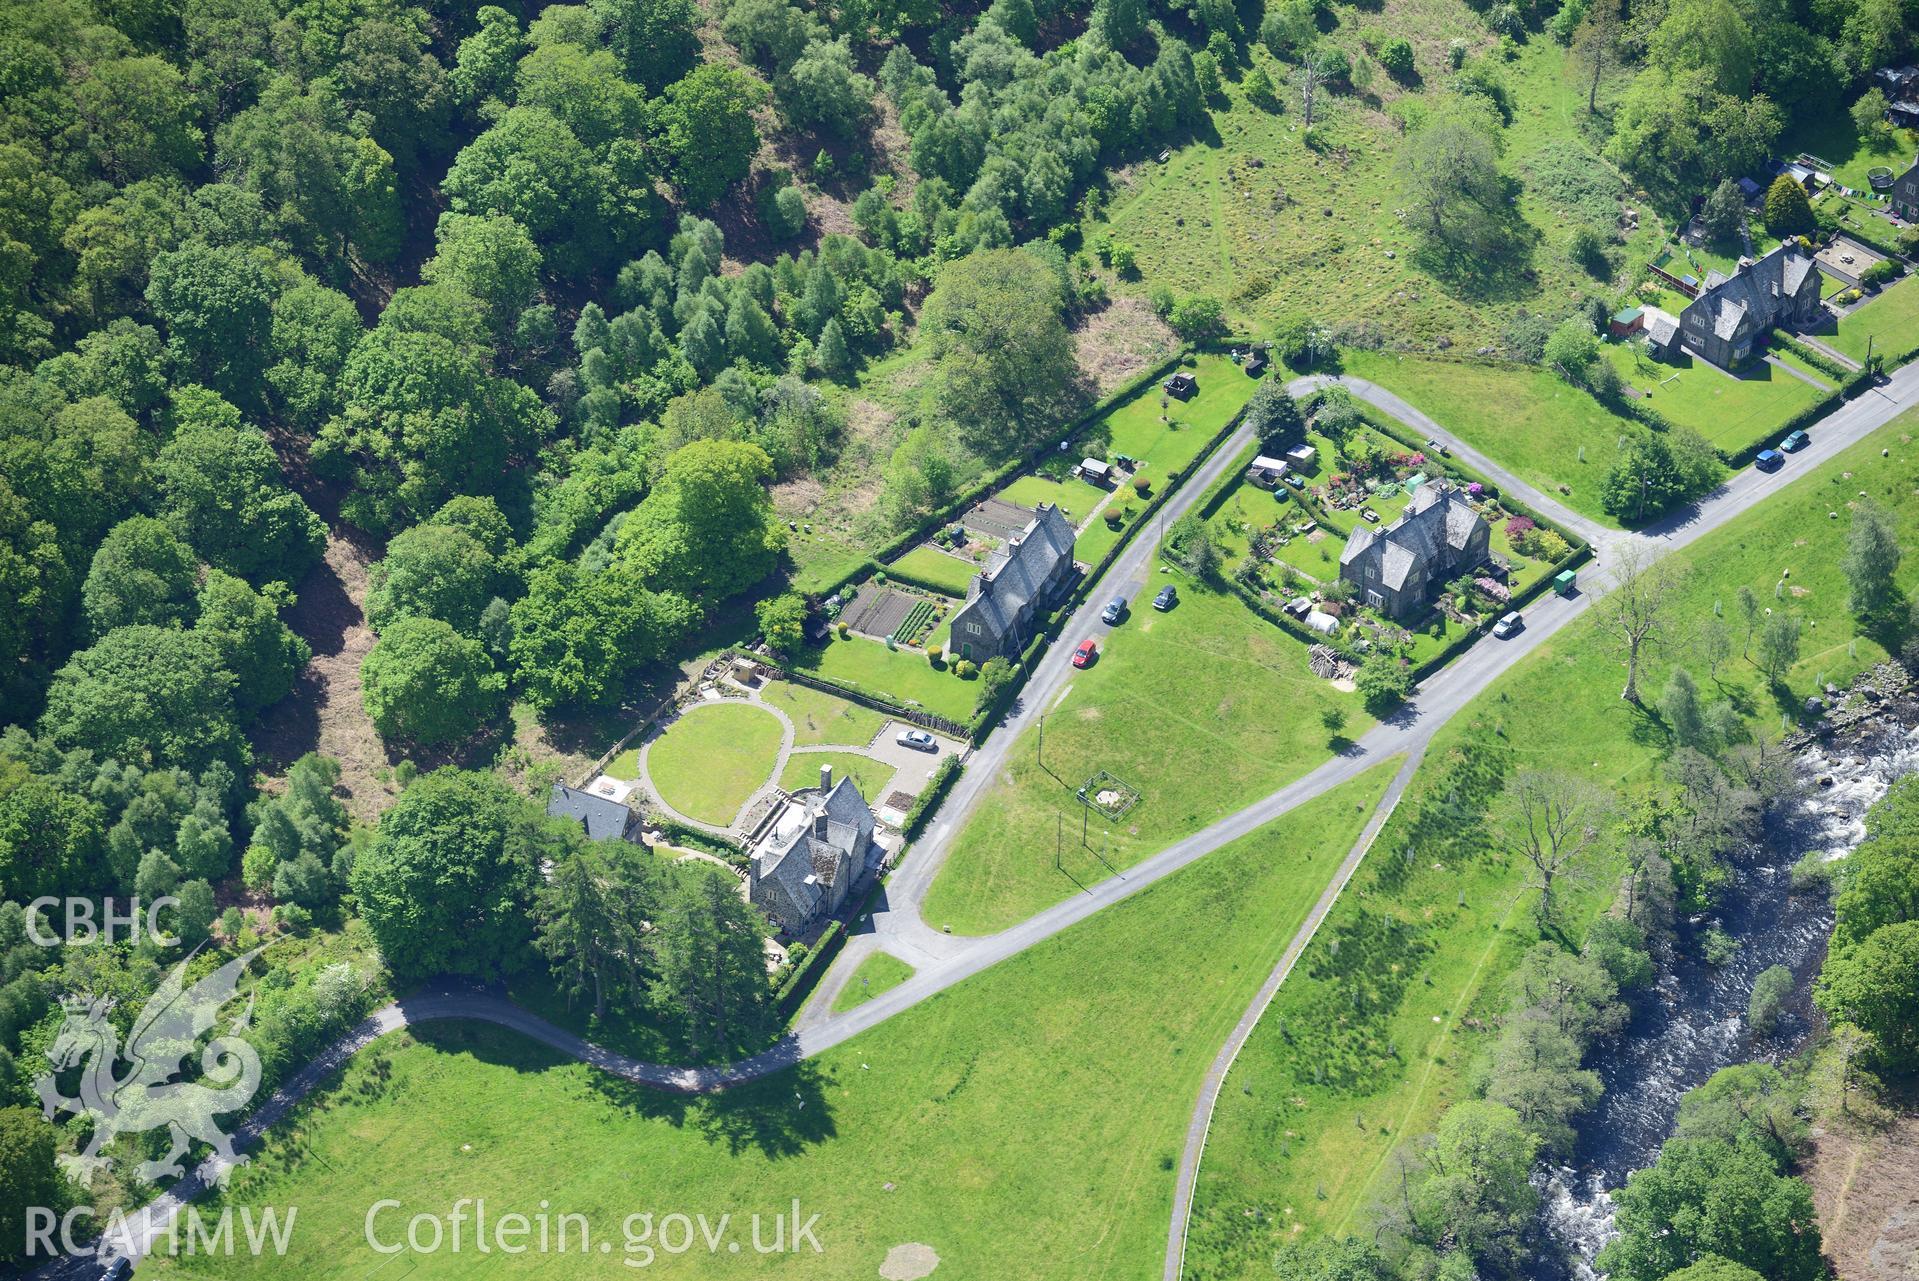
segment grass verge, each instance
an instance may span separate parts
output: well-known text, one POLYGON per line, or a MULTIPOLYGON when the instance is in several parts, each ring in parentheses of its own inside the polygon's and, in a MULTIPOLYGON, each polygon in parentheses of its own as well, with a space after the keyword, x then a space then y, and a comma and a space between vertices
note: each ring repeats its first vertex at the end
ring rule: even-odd
POLYGON ((1158 885, 802 1066, 713 1098, 686 1100, 626 1085, 498 1029, 467 1024, 430 1025, 388 1038, 356 1057, 319 1100, 302 1105, 225 1194, 227 1204, 300 1206, 287 1257, 181 1259, 178 1274, 229 1278, 364 1275, 377 1267, 424 1280, 473 1276, 473 1253, 373 1255, 363 1235, 367 1208, 388 1197, 403 1205, 377 1221, 382 1237, 417 1211, 446 1215, 457 1198, 486 1198, 488 1213, 582 1213, 614 1251, 608 1259, 533 1252, 511 1260, 515 1277, 620 1276, 622 1220, 637 1210, 774 1215, 798 1199, 823 1247, 776 1255, 699 1249, 669 1261, 675 1276, 843 1278, 874 1275, 892 1246, 924 1242, 953 1277, 1138 1278, 1163 1252, 1176 1161, 1197 1088, 1210 1060, 1376 804, 1396 766, 1389 763, 1158 885))
MULTIPOLYGON (((1535 936, 1520 864, 1487 841, 1477 825, 1498 785, 1482 777, 1492 765, 1564 770, 1624 792, 1644 784, 1670 747, 1663 723, 1619 699, 1622 672, 1610 644, 1590 618, 1575 624, 1510 671, 1441 732, 1368 861, 1247 1043, 1222 1094, 1196 1196, 1190 1275, 1201 1278, 1269 1276, 1271 1248, 1291 1233, 1363 1232, 1363 1214, 1391 1185, 1393 1148, 1431 1129, 1442 1109, 1471 1091, 1472 1063, 1491 1044, 1500 982, 1535 936)), ((1777 733, 1783 713, 1823 680, 1839 682, 1886 656, 1878 642, 1857 634, 1839 564, 1846 536, 1845 511, 1862 489, 1894 512, 1907 546, 1919 540, 1919 508, 1908 500, 1919 480, 1919 413, 1909 413, 1789 489, 1677 554, 1673 638, 1643 673, 1643 690, 1653 700, 1676 662, 1691 665, 1705 697, 1731 699, 1755 734, 1777 733), (1766 608, 1789 610, 1803 619, 1802 656, 1776 691, 1738 654, 1713 675, 1697 666, 1689 635, 1719 608, 1733 626, 1740 586, 1752 587, 1766 608)), ((1563 916, 1575 936, 1611 896, 1611 868, 1595 868, 1563 916)), ((1908 564, 1899 577, 1909 587, 1919 576, 1919 565, 1908 564)))
POLYGON ((1251 613, 1234 595, 1206 588, 1180 573, 1155 573, 1124 624, 1112 631, 1095 666, 1079 672, 1046 713, 1043 734, 1029 728, 1013 748, 1003 778, 973 814, 930 890, 923 912, 927 922, 965 935, 999 930, 1122 870, 1303 773, 1325 756, 1328 734, 1321 713, 1336 709, 1345 715, 1347 734, 1371 725, 1355 696, 1337 691, 1307 670, 1307 645, 1251 613), (1141 794, 1138 804, 1117 822, 1083 811, 1075 792, 1099 770, 1109 771, 1141 794), (1144 604, 1163 582, 1176 582, 1182 600, 1172 612, 1158 614, 1144 604))

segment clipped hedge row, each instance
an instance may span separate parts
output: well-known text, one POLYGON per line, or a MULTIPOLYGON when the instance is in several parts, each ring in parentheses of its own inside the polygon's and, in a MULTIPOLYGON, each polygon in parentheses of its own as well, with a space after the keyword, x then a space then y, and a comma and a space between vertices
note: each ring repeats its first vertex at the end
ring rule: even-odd
POLYGON ((754 654, 755 661, 779 673, 780 678, 838 696, 887 715, 958 738, 969 738, 967 727, 930 712, 904 707, 880 698, 861 687, 815 673, 797 671, 783 665, 771 656, 754 654))
POLYGON ((1895 240, 1888 238, 1882 239, 1876 233, 1876 229, 1868 231, 1849 225, 1838 225, 1833 228, 1833 235, 1855 241, 1880 254, 1896 260, 1901 256, 1901 249, 1895 240))
POLYGON ((1848 378, 1855 372, 1844 367, 1824 354, 1799 341, 1784 330, 1775 329, 1770 333, 1773 345, 1789 351, 1805 363, 1833 378, 1843 380, 1848 378))
POLYGON ((648 825, 663 834, 675 845, 702 851, 720 857, 735 867, 744 867, 746 855, 744 850, 736 843, 701 829, 687 825, 662 814, 649 820, 648 825))
MULTIPOLYGON (((1869 371, 1863 369, 1847 375, 1841 385, 1793 415, 1766 436, 1735 452, 1721 452, 1728 465, 1736 469, 1751 463, 1762 450, 1769 448, 1794 431, 1811 428, 1844 402, 1855 398, 1871 385, 1873 378, 1869 371)), ((1913 349, 1919 352, 1919 342, 1913 349)))
MULTIPOLYGON (((1055 453, 1059 437, 1049 436, 1048 440, 1020 457, 987 474, 940 513, 925 518, 914 527, 883 545, 871 559, 891 574, 885 563, 915 546, 936 530, 951 522, 954 517, 1019 475, 1055 453)), ((1072 440, 1091 421, 1144 389, 1179 365, 1191 352, 1187 349, 1182 349, 1143 371, 1069 420, 1059 435, 1072 440)))
MULTIPOLYGON (((1576 549, 1586 546, 1584 540, 1576 533, 1514 498, 1503 493, 1497 483, 1456 459, 1447 456, 1438 464, 1448 471, 1457 473, 1469 481, 1479 483, 1487 496, 1498 499, 1503 506, 1530 519, 1538 526, 1552 530, 1576 549)), ((1425 445, 1410 429, 1378 411, 1372 405, 1354 398, 1362 419, 1398 443, 1423 452, 1425 445)))
POLYGON ((902 831, 903 849, 919 836, 925 824, 952 789, 963 769, 958 755, 947 755, 940 762, 930 777, 928 784, 916 799, 906 818, 902 831))
POLYGON ((948 600, 959 599, 954 596, 951 585, 941 585, 929 579, 919 577, 910 570, 902 569, 897 564, 874 566, 874 572, 884 572, 889 582, 896 582, 920 590, 932 593, 948 600))
POLYGON ((847 932, 843 921, 833 920, 823 931, 818 941, 798 966, 793 967, 775 993, 774 1005, 777 1016, 783 1024, 796 1014, 845 945, 847 932))

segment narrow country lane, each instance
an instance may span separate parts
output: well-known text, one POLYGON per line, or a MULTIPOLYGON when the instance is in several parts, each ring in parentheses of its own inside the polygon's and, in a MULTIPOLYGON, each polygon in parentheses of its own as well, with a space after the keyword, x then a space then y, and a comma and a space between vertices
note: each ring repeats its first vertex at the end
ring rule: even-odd
MULTIPOLYGON (((929 835, 894 875, 870 932, 851 943, 834 968, 843 976, 876 946, 897 947, 922 962, 908 981, 849 1011, 818 1017, 764 1052, 721 1067, 679 1067, 643 1062, 599 1047, 552 1025, 495 993, 441 989, 421 992, 380 1009, 287 1082, 242 1126, 235 1143, 245 1151, 324 1079, 377 1037, 417 1023, 449 1019, 481 1020, 507 1027, 610 1074, 663 1090, 700 1094, 758 1078, 822 1053, 954 985, 1070 927, 1396 756, 1407 761, 1355 848, 1344 860, 1234 1034, 1242 1042, 1288 968, 1332 906, 1433 734, 1512 666, 1588 609, 1610 587, 1607 566, 1622 549, 1636 545, 1652 558, 1686 545, 1774 494, 1919 402, 1919 362, 1831 413, 1811 429, 1812 443, 1780 472, 1742 470, 1707 498, 1638 533, 1602 530, 1588 521, 1566 521, 1582 533, 1592 530, 1597 561, 1573 597, 1546 596, 1529 608, 1526 630, 1505 645, 1477 645, 1425 682, 1405 706, 1362 736, 1352 748, 1246 808, 998 934, 963 939, 935 932, 921 921, 918 908, 965 819, 986 795, 1020 734, 1055 698, 1070 675, 1069 646, 1053 645, 1036 666, 1014 710, 980 753, 931 826, 929 835)), ((213 1185, 223 1165, 212 1156, 137 1216, 131 1216, 124 1252, 137 1262, 185 1204, 213 1185)), ((1196 1107, 1197 1146, 1189 1127, 1190 1170, 1182 1163, 1166 1258, 1166 1281, 1177 1279, 1191 1192, 1218 1083, 1213 1082, 1196 1107)), ((1163 509, 1169 526, 1219 479, 1252 438, 1243 426, 1218 448, 1163 509)), ((1157 554, 1157 531, 1142 530, 1108 572, 1107 583, 1136 593, 1157 554)), ((1360 379, 1341 379, 1355 395, 1391 413, 1431 423, 1399 398, 1360 379)), ((1530 499, 1537 491, 1488 460, 1458 451, 1496 483, 1530 499)), ((1093 629, 1104 594, 1096 589, 1066 626, 1067 634, 1093 629)), ((41 1268, 36 1277, 72 1276, 73 1259, 41 1268)), ((1215 1067, 1221 1081, 1236 1045, 1232 1040, 1215 1067)), ((1557 517, 1564 508, 1541 495, 1540 508, 1557 517)), ((1297 393, 1319 384, 1304 378, 1288 386, 1297 393)))

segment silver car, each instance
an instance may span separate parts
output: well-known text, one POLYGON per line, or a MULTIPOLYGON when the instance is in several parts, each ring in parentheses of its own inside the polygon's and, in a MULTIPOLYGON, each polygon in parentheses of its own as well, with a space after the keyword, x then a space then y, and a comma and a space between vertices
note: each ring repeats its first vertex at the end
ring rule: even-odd
POLYGON ((896 740, 899 745, 922 751, 938 752, 938 742, 931 734, 921 730, 908 729, 900 731, 896 740))

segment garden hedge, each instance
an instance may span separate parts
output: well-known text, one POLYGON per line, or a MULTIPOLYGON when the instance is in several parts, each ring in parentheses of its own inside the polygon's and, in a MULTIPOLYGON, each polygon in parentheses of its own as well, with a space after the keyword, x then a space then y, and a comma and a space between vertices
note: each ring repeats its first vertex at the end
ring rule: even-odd
POLYGON ((777 1016, 783 1024, 796 1014, 845 945, 847 932, 843 921, 833 920, 824 930, 819 939, 798 966, 794 966, 775 993, 774 1005, 777 1016))

